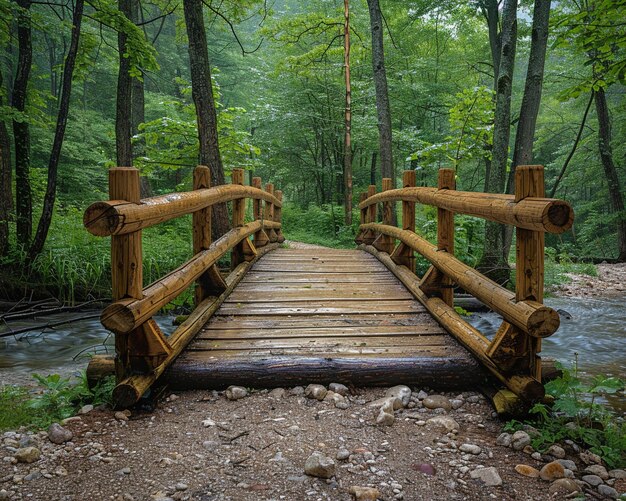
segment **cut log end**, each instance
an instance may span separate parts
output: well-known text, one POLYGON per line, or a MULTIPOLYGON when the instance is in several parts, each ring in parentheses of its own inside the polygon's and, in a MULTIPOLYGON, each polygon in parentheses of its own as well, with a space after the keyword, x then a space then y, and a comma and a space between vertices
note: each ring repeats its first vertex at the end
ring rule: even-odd
POLYGON ((143 392, 140 392, 132 383, 127 380, 120 382, 114 389, 112 395, 114 408, 119 409, 127 408, 135 404, 141 397, 143 392))
POLYGON ((537 338, 542 338, 549 337, 557 331, 560 325, 560 318, 558 313, 554 309, 542 305, 538 305, 539 307, 532 313, 528 319, 528 334, 537 338))
POLYGON ((515 393, 528 402, 536 402, 542 400, 545 395, 545 389, 542 383, 529 376, 520 376, 516 375, 509 378, 507 386, 515 393))
POLYGON ((113 206, 108 202, 97 202, 90 205, 86 210, 83 216, 83 222, 84 226, 92 235, 101 237, 113 235, 122 225, 122 220, 119 214, 113 206))
POLYGON ((547 232, 552 233, 562 233, 568 230, 572 227, 574 219, 574 212, 569 203, 559 200, 555 200, 549 205, 548 205, 544 214, 544 224, 547 232))
POLYGON ((129 300, 127 301, 121 301, 111 304, 103 310, 100 318, 102 325, 107 329, 117 334, 124 334, 130 332, 136 327, 135 323, 136 323, 135 317, 125 302, 133 301, 129 300))

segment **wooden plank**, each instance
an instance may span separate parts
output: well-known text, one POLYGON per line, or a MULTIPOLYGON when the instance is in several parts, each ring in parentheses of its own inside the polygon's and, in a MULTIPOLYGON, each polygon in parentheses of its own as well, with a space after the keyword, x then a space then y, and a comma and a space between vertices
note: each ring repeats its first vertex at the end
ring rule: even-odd
POLYGON ((359 274, 368 274, 378 272, 383 272, 385 268, 379 267, 365 267, 360 265, 348 264, 341 264, 333 263, 322 266, 318 264, 285 264, 280 266, 280 269, 276 269, 277 267, 271 264, 262 263, 255 266, 252 271, 256 272, 263 271, 279 274, 288 273, 314 273, 359 274))
MULTIPOLYGON (((309 284, 301 283, 269 283, 243 283, 238 286, 236 292, 271 292, 275 291, 288 292, 313 291, 311 290, 322 291, 341 291, 346 289, 351 291, 362 292, 372 292, 372 284, 354 283, 347 284, 319 282, 309 284)), ((401 285, 394 283, 381 284, 385 291, 394 292, 404 292, 406 289, 401 285)))
POLYGON ((242 283, 243 284, 260 282, 265 283, 269 282, 280 283, 365 283, 373 284, 386 283, 398 283, 397 279, 390 277, 388 273, 383 272, 352 274, 332 273, 320 274, 316 273, 280 272, 268 273, 255 270, 248 273, 242 283))
POLYGON ((244 328, 234 329, 204 330, 196 336, 195 340, 226 339, 250 339, 269 338, 273 339, 288 338, 294 339, 320 337, 338 337, 371 336, 389 337, 439 335, 447 332, 438 325, 416 325, 414 326, 386 326, 382 328, 377 326, 345 326, 339 327, 315 326, 309 326, 301 328, 250 329, 244 328))
POLYGON ((267 314, 294 315, 337 314, 348 314, 371 313, 384 314, 423 311, 423 307, 414 301, 408 300, 386 301, 382 300, 375 302, 351 301, 335 302, 323 302, 311 301, 305 304, 284 302, 274 303, 268 303, 224 302, 220 310, 222 315, 263 315, 267 314))
POLYGON ((293 291, 280 290, 248 291, 235 291, 229 298, 229 302, 279 302, 283 301, 296 302, 314 301, 353 300, 357 299, 367 301, 384 299, 387 300, 409 300, 413 297, 406 291, 382 291, 371 290, 367 291, 331 290, 322 291, 315 289, 304 289, 293 291))

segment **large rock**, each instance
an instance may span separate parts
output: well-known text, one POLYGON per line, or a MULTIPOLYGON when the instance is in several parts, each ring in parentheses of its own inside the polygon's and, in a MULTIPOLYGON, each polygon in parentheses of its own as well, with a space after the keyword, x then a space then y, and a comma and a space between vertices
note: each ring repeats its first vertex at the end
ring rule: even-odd
POLYGON ((474 444, 464 443, 458 448, 462 452, 471 454, 476 455, 481 454, 482 450, 480 446, 474 444))
POLYGON ((58 445, 71 441, 73 437, 73 433, 69 430, 63 427, 57 423, 52 423, 48 429, 48 437, 51 442, 58 445))
POLYGON ((502 485, 502 480, 497 471, 496 467, 488 467, 486 468, 482 468, 471 471, 470 474, 471 478, 481 480, 485 485, 490 486, 497 486, 502 485))
POLYGON ((565 495, 581 491, 578 485, 574 480, 567 478, 556 479, 550 486, 549 489, 549 494, 563 494, 565 495))
POLYGON ((329 390, 330 390, 341 395, 345 397, 349 394, 349 388, 346 386, 342 384, 338 383, 331 383, 329 386, 329 390))
POLYGON ((385 394, 386 397, 399 398, 401 401, 403 407, 407 407, 409 403, 412 392, 408 386, 402 385, 398 385, 388 389, 385 394))
POLYGON ((30 446, 32 447, 27 447, 16 450, 15 457, 19 463, 32 463, 39 460, 41 456, 41 452, 38 448, 30 446))
POLYGON ((497 445, 505 447, 510 447, 512 442, 512 436, 508 433, 504 432, 506 433, 502 433, 497 437, 496 442, 497 445))
POLYGON ((427 420, 425 425, 430 426, 437 427, 446 431, 447 432, 452 432, 460 429, 459 424, 452 418, 448 416, 439 415, 441 416, 436 416, 427 420))
POLYGON ((432 395, 425 398, 422 402, 425 408, 431 409, 435 409, 442 408, 447 412, 451 410, 452 406, 448 398, 444 396, 440 395, 432 395))
POLYGON ((548 481, 552 481, 561 478, 565 478, 565 473, 564 468, 558 461, 553 461, 543 466, 540 471, 540 475, 541 479, 548 481))
POLYGON ((335 462, 329 457, 318 451, 314 451, 306 461, 304 471, 308 475, 320 478, 330 478, 334 476, 335 472, 335 462))
POLYGON ((519 430, 512 435, 511 440, 511 446, 514 450, 518 451, 522 450, 531 443, 531 438, 529 434, 524 431, 519 430))
POLYGON ((317 384, 311 384, 306 387, 304 394, 308 398, 315 399, 321 402, 325 397, 328 391, 323 385, 317 384))
POLYGON ((598 464, 594 464, 589 466, 585 468, 584 472, 590 474, 599 476, 602 480, 606 480, 609 478, 609 474, 604 466, 598 464))
POLYGON ((618 491, 615 489, 607 485, 603 484, 602 484, 598 486, 598 493, 602 496, 606 498, 613 499, 617 499, 619 495, 618 491))
POLYGON ((563 459, 566 457, 566 453, 564 449, 558 445, 554 445, 550 446, 549 450, 548 448, 547 454, 552 456, 557 459, 563 459))
POLYGON ((515 468, 516 472, 524 476, 532 478, 538 478, 540 474, 540 472, 535 468, 531 466, 523 464, 518 464, 515 468))

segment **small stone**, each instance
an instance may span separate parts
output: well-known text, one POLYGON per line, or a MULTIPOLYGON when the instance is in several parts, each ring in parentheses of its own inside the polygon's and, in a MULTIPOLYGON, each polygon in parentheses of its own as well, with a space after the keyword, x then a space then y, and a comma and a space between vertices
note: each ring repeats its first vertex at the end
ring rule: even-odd
POLYGON ((376 419, 376 423, 381 425, 388 426, 392 426, 395 421, 395 417, 393 413, 393 409, 390 404, 389 406, 383 406, 380 410, 378 415, 376 419))
POLYGON ((349 388, 346 386, 342 384, 338 383, 331 383, 329 386, 329 390, 334 392, 343 396, 348 396, 349 392, 349 388))
POLYGON ((577 471, 577 467, 574 461, 569 460, 565 459, 557 459, 556 461, 560 464, 566 469, 573 471, 577 471))
POLYGON ((128 421, 129 419, 128 415, 125 413, 121 411, 117 411, 114 413, 114 417, 116 420, 123 421, 128 421))
POLYGON ((202 442, 202 446, 206 449, 210 451, 213 451, 217 449, 220 445, 220 443, 216 441, 208 440, 202 442))
POLYGON ((34 470, 25 476, 24 479, 26 481, 30 481, 37 480, 43 477, 43 474, 38 470, 34 470))
POLYGON ((587 465, 594 464, 602 464, 602 460, 601 457, 596 454, 589 451, 584 451, 579 454, 580 459, 587 465))
POLYGON ((301 386, 298 386, 291 388, 289 391, 290 394, 296 396, 301 396, 303 395, 305 391, 303 387, 301 386))
POLYGON ((452 408, 451 404, 448 398, 444 396, 440 395, 433 395, 427 397, 423 400, 423 404, 426 408, 431 409, 436 409, 440 408, 445 410, 447 412, 451 410, 452 408))
POLYGON ((412 392, 408 386, 402 385, 398 385, 388 389, 385 393, 386 397, 398 398, 401 402, 403 407, 407 406, 410 400, 412 392))
POLYGON ((420 400, 422 400, 428 397, 428 393, 422 390, 420 390, 417 395, 417 399, 420 400))
POLYGON ((561 478, 565 477, 564 467, 559 463, 557 461, 553 461, 543 466, 540 471, 540 476, 542 480, 548 481, 552 481, 561 478))
POLYGON ((125 467, 115 472, 116 474, 121 476, 128 475, 131 473, 131 469, 129 467, 125 467))
POLYGON ((609 478, 609 474, 604 466, 598 464, 594 464, 589 466, 585 468, 584 472, 590 474, 599 476, 602 480, 606 480, 609 478))
POLYGON ((47 435, 50 441, 55 444, 59 445, 71 441, 73 437, 73 433, 69 430, 63 427, 57 423, 52 423, 48 429, 47 435))
POLYGON ((476 469, 470 472, 471 478, 480 480, 488 486, 497 486, 502 485, 502 480, 497 471, 496 467, 489 467, 483 468, 476 469))
POLYGON ((304 471, 308 475, 320 478, 331 478, 335 473, 335 462, 330 458, 318 451, 314 451, 306 461, 304 471))
POLYGON ((9 500, 11 495, 7 490, 4 489, 0 490, 0 500, 9 500))
POLYGON ((514 450, 518 451, 522 450, 531 443, 531 438, 527 432, 521 430, 514 433, 511 438, 511 445, 514 450))
POLYGON ((58 466, 54 471, 54 474, 58 476, 67 476, 68 474, 68 472, 66 468, 62 466, 58 466))
POLYGON ((188 485, 184 483, 180 482, 175 485, 175 487, 176 491, 180 491, 180 492, 184 491, 188 489, 188 485))
POLYGON ((269 392, 269 397, 275 400, 279 400, 285 397, 286 391, 284 388, 275 388, 269 392))
POLYGON ((537 478, 540 476, 540 472, 535 468, 531 466, 523 464, 520 464, 516 465, 515 470, 520 474, 527 477, 533 478, 537 478))
POLYGON ((530 445, 528 445, 523 448, 523 452, 529 455, 532 455, 535 451, 533 447, 530 445))
POLYGON ((626 479, 626 470, 622 469, 616 469, 608 471, 610 478, 621 479, 626 479))
POLYGON ((454 419, 448 416, 442 415, 444 416, 436 416, 427 420, 426 423, 427 426, 434 426, 443 429, 448 432, 454 432, 455 430, 459 430, 460 426, 454 419))
POLYGON ((542 457, 540 453, 538 452, 534 452, 531 454, 531 458, 537 461, 541 461, 542 459, 542 457))
POLYGON ((450 404, 453 410, 456 410, 463 406, 464 402, 463 400, 457 399, 451 399, 450 402, 450 404))
POLYGON ((616 489, 607 485, 602 484, 598 486, 598 493, 603 496, 607 498, 613 499, 617 499, 619 495, 616 489))
POLYGON ((232 401, 241 399, 247 396, 248 392, 246 388, 239 386, 230 385, 225 391, 225 395, 227 399, 232 401))
POLYGON ((469 453, 475 455, 479 455, 482 451, 482 450, 480 446, 474 444, 464 443, 458 449, 462 452, 469 453))
POLYGON ((373 401, 368 404, 369 407, 381 407, 390 404, 394 411, 403 408, 402 399, 395 397, 384 397, 373 401))
POLYGON ((512 442, 512 436, 508 433, 502 433, 497 437, 496 442, 496 444, 500 446, 506 447, 510 447, 510 446, 512 442))
POLYGON ((588 484, 595 487, 603 483, 602 479, 599 476, 591 474, 590 475, 586 475, 582 476, 582 480, 588 484))
POLYGON ((27 447, 19 449, 16 451, 14 456, 18 462, 23 463, 32 463, 39 460, 41 456, 41 452, 38 448, 30 446, 32 447, 27 447))
POLYGON ((94 408, 94 406, 90 404, 86 405, 85 405, 79 410, 78 414, 83 415, 90 413, 94 408))
POLYGON ((356 501, 375 501, 381 497, 381 495, 378 489, 370 487, 352 486, 349 489, 349 493, 353 496, 356 501))
POLYGON ((338 460, 343 461, 348 459, 350 455, 350 453, 347 449, 343 448, 341 448, 337 451, 336 458, 338 460))
POLYGON ((216 426, 216 422, 213 420, 209 418, 208 418, 202 421, 202 423, 203 427, 208 428, 206 427, 211 427, 216 426))
POLYGON ((564 459, 566 455, 566 453, 564 449, 558 445, 553 445, 548 449, 547 454, 552 456, 557 459, 564 459))
POLYGON ((328 391, 323 385, 315 384, 310 384, 305 389, 304 393, 307 398, 315 399, 321 402, 325 397, 328 391))
POLYGON ((550 486, 549 489, 550 494, 569 494, 579 492, 580 488, 574 480, 567 478, 556 479, 550 486))

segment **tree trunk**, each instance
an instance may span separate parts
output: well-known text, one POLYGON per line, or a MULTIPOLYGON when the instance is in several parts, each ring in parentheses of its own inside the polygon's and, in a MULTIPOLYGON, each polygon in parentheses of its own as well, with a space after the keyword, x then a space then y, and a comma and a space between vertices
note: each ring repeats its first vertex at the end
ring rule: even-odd
POLYGON ((76 0, 73 14, 70 44, 63 71, 63 77, 56 128, 48 166, 47 184, 42 213, 38 225, 37 230, 28 254, 30 260, 34 259, 43 249, 51 222, 55 203, 58 167, 69 111, 73 73, 78 50, 82 18, 83 14, 84 0, 76 0))
POLYGON ((626 262, 626 215, 624 207, 624 202, 620 188, 620 183, 616 167, 614 163, 611 142, 611 122, 605 92, 603 88, 601 88, 595 92, 595 102, 599 128, 598 135, 600 156, 607 180, 610 198, 611 213, 617 214, 618 262, 626 262))
MULTIPOLYGON (((9 223, 11 212, 13 206, 12 183, 12 175, 11 156, 10 139, 5 122, 0 120, 0 256, 5 256, 9 248, 9 223)), ((0 70, 0 89, 3 85, 3 76, 0 70)), ((0 93, 0 107, 4 106, 2 95, 0 93)))
POLYGON ((344 208, 345 216, 344 221, 346 226, 352 225, 352 157, 351 134, 351 91, 350 68, 350 30, 349 7, 349 0, 344 0, 344 55, 346 92, 345 97, 345 130, 344 153, 344 208))
MULTIPOLYGON (((30 244, 32 233, 32 194, 30 182, 30 131, 28 122, 13 120, 13 131, 15 147, 16 206, 16 230, 18 243, 26 247, 30 244)), ((18 18, 18 64, 13 86, 12 105, 19 113, 25 111, 28 84, 32 60, 32 40, 30 20, 30 15, 20 11, 18 18)), ((31 6, 31 0, 19 0, 18 3, 21 8, 29 10, 31 6)))
MULTIPOLYGON (((216 108, 214 101, 207 44, 202 7, 202 0, 184 0, 183 4, 189 45, 188 49, 190 65, 192 88, 192 95, 195 106, 200 150, 199 155, 200 164, 207 165, 211 171, 211 181, 213 186, 225 184, 225 177, 219 149, 216 108)), ((213 239, 215 239, 224 234, 229 229, 228 212, 225 204, 213 205, 212 216, 213 239)))
MULTIPOLYGON (((493 152, 490 172, 486 183, 487 191, 494 193, 503 193, 505 188, 506 171, 508 155, 510 128, 510 106, 515 56, 517 29, 517 0, 505 0, 502 17, 502 47, 496 92, 496 103, 493 144, 493 152)), ((506 283, 510 277, 510 270, 505 253, 503 226, 490 221, 485 221, 485 236, 483 254, 477 268, 490 278, 501 284, 506 283)))
MULTIPOLYGON (((115 125, 116 139, 117 165, 126 167, 132 166, 133 158, 131 139, 132 130, 131 123, 132 79, 130 72, 130 62, 129 58, 123 56, 127 51, 126 43, 127 39, 127 34, 120 30, 118 34, 119 67, 117 87, 116 114, 116 121, 115 125)), ((131 0, 118 0, 118 8, 128 19, 132 19, 132 9, 131 0)))
POLYGON ((376 174, 377 156, 377 152, 373 150, 371 158, 370 171, 370 184, 375 186, 376 182, 376 174))

